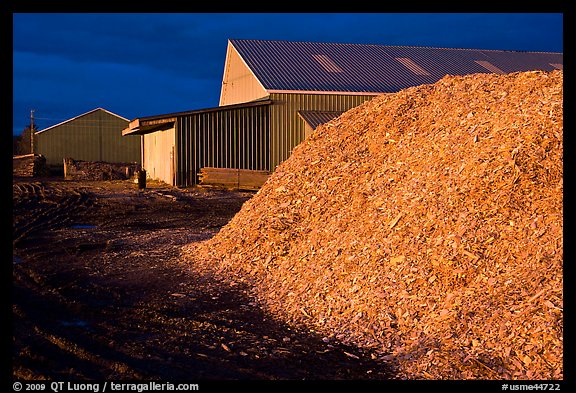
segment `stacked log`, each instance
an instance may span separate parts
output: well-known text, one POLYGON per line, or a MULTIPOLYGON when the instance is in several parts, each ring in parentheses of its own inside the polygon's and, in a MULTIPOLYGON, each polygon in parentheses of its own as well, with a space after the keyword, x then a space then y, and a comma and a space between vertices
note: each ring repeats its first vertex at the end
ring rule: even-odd
POLYGON ((140 170, 140 165, 136 163, 114 163, 99 161, 91 161, 75 160, 71 158, 64 158, 64 178, 68 180, 94 181, 113 180, 126 180, 134 177, 135 173, 140 170))
POLYGON ((44 156, 40 154, 29 154, 23 155, 13 156, 13 177, 38 177, 47 175, 47 171, 46 160, 44 156))
POLYGON ((200 171, 199 178, 201 186, 223 188, 229 189, 252 190, 257 190, 263 185, 271 173, 267 171, 249 170, 233 168, 223 168, 203 167, 200 171))

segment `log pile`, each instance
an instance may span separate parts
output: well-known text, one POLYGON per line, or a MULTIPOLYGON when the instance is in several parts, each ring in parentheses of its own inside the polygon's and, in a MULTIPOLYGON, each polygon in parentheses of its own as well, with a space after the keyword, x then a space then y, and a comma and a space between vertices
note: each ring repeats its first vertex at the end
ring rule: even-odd
POLYGON ((210 274, 231 284, 249 284, 258 303, 279 320, 324 335, 327 341, 335 340, 365 348, 396 369, 400 379, 531 379, 554 380, 563 378, 563 73, 532 71, 504 75, 484 74, 445 77, 435 84, 418 86, 376 97, 319 127, 282 163, 258 192, 216 236, 204 242, 190 244, 183 249, 183 263, 200 273, 210 274))
POLYGON ((64 168, 64 178, 68 180, 94 181, 111 180, 124 180, 132 178, 136 172, 140 170, 140 165, 136 163, 114 163, 98 161, 91 161, 75 160, 71 158, 63 158, 64 168))
POLYGON ((46 160, 44 156, 40 154, 29 154, 23 155, 13 156, 13 176, 18 177, 33 177, 46 176, 48 172, 47 171, 46 160))

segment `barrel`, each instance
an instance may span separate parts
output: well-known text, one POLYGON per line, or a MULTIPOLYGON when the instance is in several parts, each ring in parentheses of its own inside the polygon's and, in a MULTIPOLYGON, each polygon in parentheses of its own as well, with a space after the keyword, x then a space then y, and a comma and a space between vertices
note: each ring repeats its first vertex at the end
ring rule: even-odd
POLYGON ((146 170, 142 169, 143 170, 138 171, 138 188, 141 189, 145 189, 146 187, 146 170))

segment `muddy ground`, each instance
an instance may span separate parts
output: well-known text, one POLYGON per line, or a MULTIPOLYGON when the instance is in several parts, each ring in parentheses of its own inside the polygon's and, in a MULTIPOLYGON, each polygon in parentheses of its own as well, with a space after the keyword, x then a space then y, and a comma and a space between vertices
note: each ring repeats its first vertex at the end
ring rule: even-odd
POLYGON ((197 188, 179 189, 151 181, 143 191, 132 181, 76 182, 53 178, 13 178, 13 335, 12 376, 18 380, 206 380, 341 380, 394 379, 393 372, 364 352, 326 339, 311 332, 297 331, 265 314, 242 288, 223 286, 216 278, 198 277, 179 263, 178 258, 183 245, 213 237, 254 193, 197 188))

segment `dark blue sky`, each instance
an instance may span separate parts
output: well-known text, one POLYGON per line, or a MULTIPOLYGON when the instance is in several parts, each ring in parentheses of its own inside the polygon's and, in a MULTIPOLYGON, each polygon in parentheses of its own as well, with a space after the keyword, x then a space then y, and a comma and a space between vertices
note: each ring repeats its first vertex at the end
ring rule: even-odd
POLYGON ((42 129, 96 108, 101 107, 131 120, 137 117, 214 107, 218 104, 228 38, 263 39, 396 45, 563 52, 563 14, 559 13, 432 13, 225 13, 139 13, 129 14, 107 13, 13 13, 13 134, 19 134, 30 123, 30 110, 34 108, 37 126, 42 129))

